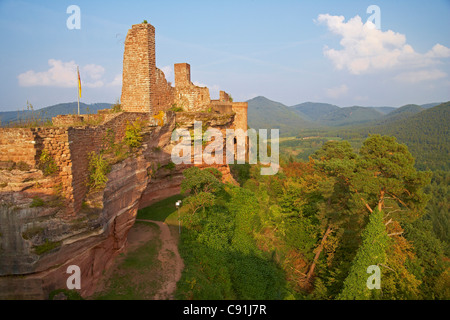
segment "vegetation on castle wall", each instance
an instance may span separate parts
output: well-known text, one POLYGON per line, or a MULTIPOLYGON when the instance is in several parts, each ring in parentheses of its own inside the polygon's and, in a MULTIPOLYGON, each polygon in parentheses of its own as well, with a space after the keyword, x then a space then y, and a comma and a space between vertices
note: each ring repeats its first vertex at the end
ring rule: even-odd
POLYGON ((55 161, 51 155, 50 154, 48 150, 44 149, 41 154, 39 158, 38 168, 43 171, 44 176, 52 175, 58 171, 58 167, 55 161))
POLYGON ((143 137, 142 136, 142 130, 143 122, 138 118, 137 120, 131 123, 127 122, 124 140, 127 146, 134 150, 140 147, 142 144, 143 137))
POLYGON ((104 157, 102 153, 91 152, 89 155, 89 159, 88 170, 89 174, 88 179, 88 185, 91 190, 96 190, 104 188, 108 180, 107 175, 110 170, 110 166, 104 157))

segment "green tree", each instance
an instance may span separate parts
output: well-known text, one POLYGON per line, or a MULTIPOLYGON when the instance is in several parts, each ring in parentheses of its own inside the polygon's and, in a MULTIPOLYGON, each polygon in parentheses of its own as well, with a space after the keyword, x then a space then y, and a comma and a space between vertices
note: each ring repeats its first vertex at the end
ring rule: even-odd
POLYGON ((367 280, 370 276, 367 272, 368 267, 372 265, 383 267, 387 259, 386 252, 390 243, 390 239, 387 233, 383 220, 383 212, 376 210, 369 216, 369 221, 362 235, 362 243, 357 252, 351 266, 349 274, 345 280, 343 290, 336 298, 340 300, 360 300, 375 299, 380 297, 380 289, 369 289, 367 285, 367 280))
POLYGON ((189 209, 190 219, 192 219, 194 215, 199 209, 213 206, 216 199, 215 193, 219 192, 223 188, 223 184, 220 180, 221 174, 216 168, 209 168, 202 170, 197 167, 191 167, 183 171, 184 179, 181 184, 181 192, 184 193, 190 192, 190 196, 186 198, 184 202, 189 209))
MULTIPOLYGON (((352 231, 354 239, 358 239, 358 228, 363 229, 367 221, 367 214, 372 215, 376 210, 385 213, 385 224, 389 235, 392 239, 387 262, 392 268, 396 268, 393 273, 388 275, 392 296, 401 292, 402 296, 415 295, 418 282, 406 267, 408 263, 414 256, 411 252, 411 244, 402 237, 403 231, 399 222, 412 221, 423 214, 423 210, 429 197, 422 191, 429 182, 430 174, 426 172, 418 172, 414 166, 414 160, 406 146, 397 143, 395 138, 377 135, 372 135, 364 142, 358 154, 354 154, 348 142, 328 142, 312 157, 318 169, 331 179, 328 187, 332 192, 323 191, 327 200, 324 209, 323 222, 327 219, 333 230, 345 225, 345 231, 352 231), (401 286, 402 281, 410 283, 410 290, 401 286)), ((345 263, 351 255, 352 247, 358 247, 358 242, 349 238, 341 247, 338 256, 341 261, 340 274, 344 275, 348 273, 345 263)), ((324 236, 317 249, 321 249, 324 236)))

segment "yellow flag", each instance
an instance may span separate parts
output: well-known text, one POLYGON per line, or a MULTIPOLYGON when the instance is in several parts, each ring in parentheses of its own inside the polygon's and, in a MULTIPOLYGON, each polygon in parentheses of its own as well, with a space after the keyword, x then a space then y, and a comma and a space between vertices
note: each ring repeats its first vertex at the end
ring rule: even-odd
POLYGON ((78 79, 78 84, 79 96, 81 99, 81 82, 79 70, 78 65, 77 67, 78 79))

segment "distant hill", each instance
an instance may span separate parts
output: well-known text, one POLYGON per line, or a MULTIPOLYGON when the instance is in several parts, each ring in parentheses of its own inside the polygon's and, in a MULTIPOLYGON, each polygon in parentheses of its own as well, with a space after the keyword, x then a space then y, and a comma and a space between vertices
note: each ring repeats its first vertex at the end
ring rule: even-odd
POLYGON ((392 107, 371 107, 374 109, 378 111, 383 114, 388 114, 393 111, 397 109, 398 108, 392 107))
POLYGON ((368 122, 382 117, 384 115, 375 109, 370 107, 353 106, 351 107, 339 108, 321 117, 318 121, 320 124, 330 126, 341 126, 357 124, 368 122))
POLYGON ((372 125, 376 126, 389 124, 399 120, 408 118, 409 117, 419 113, 425 110, 424 108, 418 105, 410 104, 409 104, 396 109, 393 111, 385 115, 381 118, 368 125, 372 125))
POLYGON ((305 119, 313 121, 317 121, 321 119, 325 115, 337 110, 340 109, 339 107, 331 104, 323 103, 310 102, 306 102, 290 107, 296 112, 300 115, 304 115, 305 119))
POLYGON ((437 169, 450 170, 450 164, 449 158, 450 154, 450 128, 448 124, 450 123, 450 101, 437 106, 426 109, 416 105, 408 105, 398 109, 396 114, 392 115, 390 121, 386 121, 368 126, 351 129, 347 129, 338 134, 341 138, 348 139, 357 136, 366 136, 369 134, 377 134, 395 136, 399 142, 406 144, 416 160, 417 166, 421 169, 437 169))
POLYGON ((255 129, 274 129, 279 128, 281 137, 282 136, 296 135, 303 128, 310 128, 315 125, 304 119, 291 108, 288 107, 281 103, 273 101, 261 96, 259 96, 247 101, 248 103, 248 126, 255 129))
POLYGON ((407 105, 397 108, 387 106, 377 107, 369 107, 355 106, 342 108, 333 104, 313 102, 306 102, 289 107, 281 103, 260 96, 247 101, 249 105, 248 112, 248 122, 250 127, 257 128, 279 128, 282 136, 297 135, 302 129, 326 127, 347 127, 351 128, 356 127, 363 128, 369 126, 381 126, 407 118, 426 109, 433 108, 438 103, 432 103, 421 105, 407 105))
POLYGON ((437 102, 435 103, 430 103, 421 105, 422 108, 427 109, 434 107, 443 103, 445 102, 437 102))
MULTIPOLYGON (((37 118, 44 120, 50 119, 58 115, 69 114, 76 114, 78 107, 77 102, 72 102, 68 103, 62 103, 55 105, 35 110, 33 111, 27 110, 0 112, 0 116, 1 124, 5 125, 11 122, 14 122, 20 119, 24 120, 28 119, 32 117, 37 118)), ((98 110, 111 108, 112 104, 108 103, 104 103, 86 104, 80 102, 80 114, 92 114, 97 113, 98 110)))
POLYGON ((392 107, 363 107, 355 106, 342 108, 332 104, 312 102, 306 102, 290 107, 305 119, 315 122, 318 126, 341 126, 350 125, 368 122, 380 118, 384 115, 391 112, 396 109, 392 107))

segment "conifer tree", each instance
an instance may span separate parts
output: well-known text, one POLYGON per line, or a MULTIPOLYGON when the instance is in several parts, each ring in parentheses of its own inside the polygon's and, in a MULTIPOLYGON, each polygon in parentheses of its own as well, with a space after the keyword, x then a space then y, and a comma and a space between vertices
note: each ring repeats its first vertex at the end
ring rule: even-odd
MULTIPOLYGON (((387 259, 387 250, 391 241, 387 233, 383 220, 383 212, 376 210, 369 216, 369 221, 362 235, 362 243, 358 250, 351 266, 349 274, 345 280, 343 290, 336 298, 340 300, 361 300, 376 299, 382 296, 382 289, 370 289, 367 284, 368 279, 371 275, 367 271, 370 266, 376 266, 382 269, 387 259)), ((383 279, 380 278, 381 288, 383 279)))

